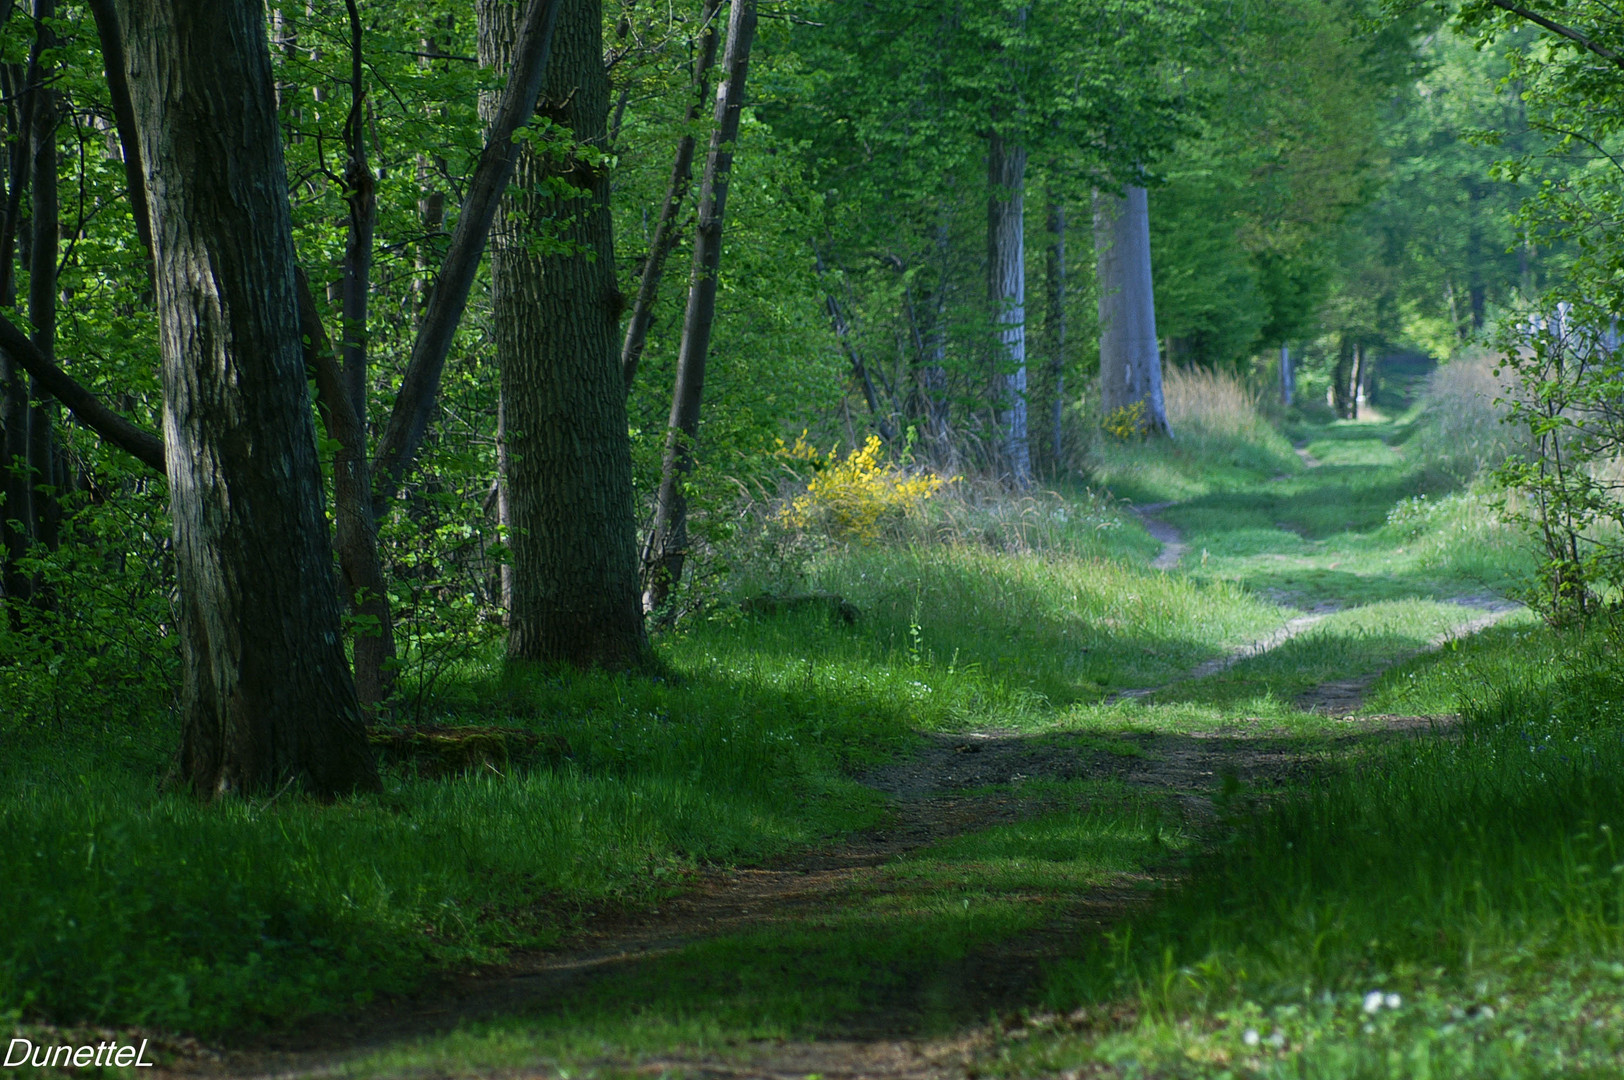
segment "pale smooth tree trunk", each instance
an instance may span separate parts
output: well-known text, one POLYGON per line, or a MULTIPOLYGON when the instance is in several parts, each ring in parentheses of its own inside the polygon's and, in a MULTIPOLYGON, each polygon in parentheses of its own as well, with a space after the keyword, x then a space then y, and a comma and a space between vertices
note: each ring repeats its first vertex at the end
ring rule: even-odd
POLYGON ((1057 476, 1063 466, 1064 436, 1065 369, 1067 341, 1066 268, 1067 215, 1064 200, 1051 190, 1049 194, 1046 226, 1050 241, 1046 254, 1047 314, 1046 327, 1050 352, 1050 379, 1053 397, 1050 406, 1052 465, 1057 476))
POLYGON ((996 132, 989 139, 988 166, 988 289, 995 326, 995 384, 998 389, 997 412, 1006 477, 1015 488, 1024 489, 1031 485, 1031 467, 1027 417, 1027 379, 1025 309, 1024 194, 1027 153, 1023 146, 1009 142, 996 132))
POLYGON ((1293 365, 1293 359, 1288 345, 1282 344, 1280 348, 1280 369, 1281 401, 1283 405, 1289 406, 1293 404, 1295 389, 1295 373, 1293 365))
POLYGON ((643 608, 646 613, 666 610, 672 590, 681 579, 688 552, 687 505, 684 487, 692 470, 708 351, 714 320, 726 198, 756 20, 755 0, 733 0, 723 64, 724 74, 716 96, 713 130, 701 184, 688 295, 654 519, 642 556, 643 608))
POLYGON ((1329 402, 1338 418, 1349 419, 1354 418, 1354 406, 1350 391, 1352 375, 1354 370, 1357 344, 1351 334, 1340 335, 1337 360, 1332 373, 1329 402))
POLYGON ((377 776, 343 648, 300 335, 290 212, 262 5, 255 0, 120 0, 117 14, 125 35, 127 75, 142 152, 153 227, 164 393, 164 423, 178 594, 176 620, 183 665, 181 774, 201 796, 270 791, 296 781, 320 796, 377 786, 377 776))
MULTIPOLYGON (((592 158, 605 150, 610 97, 602 50, 600 0, 565 0, 538 105, 545 115, 568 130, 586 151, 577 156, 561 138, 546 154, 523 148, 493 230, 491 252, 493 323, 501 383, 502 448, 512 568, 508 655, 516 660, 621 668, 644 664, 649 650, 639 602, 632 473, 624 385, 616 343, 621 297, 616 286, 607 169, 592 158), (545 254, 535 249, 538 228, 550 238, 545 254), (581 194, 557 196, 561 183, 581 194)), ((481 61, 501 73, 511 63, 518 37, 519 6, 509 0, 481 0, 477 5, 481 61)))
POLYGON ((1148 220, 1148 194, 1143 187, 1128 186, 1121 197, 1098 191, 1093 196, 1095 250, 1098 270, 1102 407, 1106 415, 1142 403, 1141 426, 1146 433, 1172 435, 1163 398, 1161 365, 1155 321, 1148 220))

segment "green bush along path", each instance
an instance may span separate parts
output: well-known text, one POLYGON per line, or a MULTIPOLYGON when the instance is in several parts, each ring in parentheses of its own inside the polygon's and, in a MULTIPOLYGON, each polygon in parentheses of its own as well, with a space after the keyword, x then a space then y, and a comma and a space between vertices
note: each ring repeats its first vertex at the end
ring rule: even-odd
POLYGON ((1036 541, 893 543, 823 553, 809 571, 816 590, 840 593, 862 612, 854 626, 820 608, 719 615, 667 638, 668 679, 516 677, 473 658, 444 676, 421 707, 441 723, 526 733, 539 757, 481 757, 470 771, 392 764, 386 792, 327 807, 292 800, 207 809, 148 788, 126 762, 159 746, 112 726, 83 734, 79 783, 58 784, 25 739, 6 770, 8 851, 30 853, 0 885, 15 926, 0 933, 0 978, 21 1012, 202 1035, 204 1045, 158 1035, 168 1069, 189 1075, 856 1076, 1070 1075, 1511 1076, 1619 1066, 1623 880, 1611 813, 1624 805, 1615 671, 1589 639, 1556 639, 1508 600, 1526 555, 1483 502, 1408 456, 1413 420, 1318 423, 1244 442, 1103 448, 1098 470, 1122 501, 1080 493, 1023 507, 1036 541), (1144 521, 1183 546, 1168 568, 1144 521))

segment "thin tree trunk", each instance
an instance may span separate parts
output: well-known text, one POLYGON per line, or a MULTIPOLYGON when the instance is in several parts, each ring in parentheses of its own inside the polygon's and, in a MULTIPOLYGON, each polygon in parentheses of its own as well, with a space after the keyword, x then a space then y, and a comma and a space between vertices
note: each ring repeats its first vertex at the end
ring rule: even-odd
POLYGON ((1023 490, 1031 485, 1031 467, 1027 420, 1027 383, 1025 315, 1024 187, 1027 153, 1023 146, 1011 145, 997 132, 990 137, 988 160, 989 175, 988 232, 988 288, 997 334, 995 381, 998 385, 997 422, 1002 437, 1004 465, 1012 486, 1023 490))
POLYGON ((642 557, 643 607, 646 612, 666 610, 671 592, 681 579, 688 550, 686 480, 691 473, 709 343, 714 320, 723 225, 730 170, 744 96, 750 49, 756 24, 755 0, 733 0, 724 61, 724 80, 717 93, 713 129, 701 185, 688 296, 654 520, 642 557))
MULTIPOLYGON (((54 359, 60 214, 58 191, 56 131, 61 117, 56 93, 42 86, 38 89, 31 143, 31 205, 29 258, 29 315, 33 343, 48 358, 54 359)), ((55 488, 56 467, 55 404, 49 401, 38 379, 31 379, 28 463, 32 491, 30 531, 34 540, 54 550, 59 546, 60 506, 55 488)), ((36 0, 34 13, 43 49, 55 48, 56 41, 48 22, 55 17, 55 0, 36 0)), ((34 582, 36 593, 42 583, 34 582)))
POLYGON ((360 624, 353 638, 353 668, 358 702, 365 720, 372 722, 393 691, 397 657, 387 583, 383 573, 370 497, 371 487, 365 428, 349 397, 344 375, 334 357, 331 344, 319 317, 303 271, 297 277, 300 328, 306 369, 313 377, 317 390, 317 407, 329 436, 338 443, 333 462, 334 494, 334 543, 346 602, 360 624))
MULTIPOLYGON (((878 395, 868 368, 852 341, 849 326, 834 294, 825 286, 824 290, 826 306, 836 338, 846 356, 865 399, 870 415, 881 438, 889 443, 895 440, 896 431, 881 409, 878 395)), ((821 282, 825 275, 825 267, 820 254, 815 254, 815 270, 821 282)))
POLYGON ((151 225, 140 151, 125 71, 124 48, 112 0, 87 0, 96 24, 107 79, 110 101, 121 148, 132 218, 139 240, 150 256, 152 249, 151 225))
POLYGON ((928 439, 938 466, 949 472, 955 471, 958 458, 951 436, 947 367, 947 311, 949 268, 949 231, 945 221, 938 221, 935 240, 935 251, 937 259, 937 280, 932 303, 931 325, 925 340, 928 344, 927 355, 923 359, 921 391, 925 403, 928 439))
MULTIPOLYGON (((542 110, 587 149, 578 157, 568 143, 542 151, 523 149, 493 232, 491 267, 493 323, 501 380, 502 452, 512 566, 508 656, 517 660, 601 667, 637 667, 648 659, 648 643, 639 606, 635 522, 625 388, 616 347, 621 298, 616 286, 608 170, 592 160, 606 149, 610 89, 602 52, 600 0, 566 0, 542 97, 542 110), (554 241, 548 254, 533 250, 538 226, 554 241), (565 183, 579 195, 552 195, 565 183)), ((509 0, 479 0, 481 61, 501 72, 514 57, 518 8, 509 0)))
POLYGON ((491 118, 485 142, 414 341, 412 353, 389 420, 377 447, 372 470, 377 488, 374 501, 375 513, 400 485, 419 448, 433 410, 444 364, 489 236, 491 224, 514 168, 518 151, 512 136, 535 112, 563 0, 527 0, 518 27, 507 82, 491 118))
POLYGON ((1353 408, 1349 391, 1357 345, 1353 337, 1345 333, 1340 336, 1338 351, 1338 358, 1332 374, 1331 384, 1331 402, 1337 418, 1348 419, 1353 418, 1353 408))
POLYGON ((1348 392, 1349 414, 1350 419, 1358 419, 1363 397, 1365 366, 1365 346, 1361 342, 1355 344, 1352 374, 1348 392))
POLYGON ((1048 195, 1047 229, 1050 241, 1046 252, 1047 314, 1046 321, 1050 347, 1051 417, 1051 463, 1056 476, 1061 471, 1064 461, 1064 421, 1067 332, 1066 290, 1066 266, 1067 215, 1064 201, 1051 189, 1048 195))
POLYGON ((696 140, 693 131, 709 95, 710 74, 715 62, 718 36, 715 21, 722 0, 703 0, 700 43, 692 80, 693 93, 684 117, 684 133, 679 140, 666 194, 640 277, 638 289, 626 328, 621 353, 621 363, 626 387, 631 388, 646 343, 665 263, 679 239, 676 221, 690 184, 696 140))
MULTIPOLYGON (((32 580, 19 566, 33 539, 34 509, 34 486, 31 476, 33 410, 30 404, 29 383, 17 365, 8 362, 6 370, 0 372, 0 423, 4 428, 3 444, 0 448, 0 483, 6 496, 0 522, 0 539, 4 546, 4 566, 0 570, 0 581, 8 598, 24 599, 32 595, 32 580)), ((10 182, 4 223, 0 223, 0 297, 8 307, 15 300, 15 254, 21 231, 21 198, 33 177, 35 118, 40 108, 42 73, 40 58, 47 41, 48 29, 38 24, 27 64, 11 82, 19 103, 15 111, 7 110, 17 120, 8 145, 10 182)))
POLYGON ((294 780, 321 796, 377 786, 377 776, 343 649, 301 346, 291 222, 263 10, 257 0, 119 0, 118 13, 127 45, 126 65, 153 215, 169 483, 178 591, 176 618, 183 664, 181 774, 201 796, 267 791, 294 780))
POLYGON ((1140 424, 1146 433, 1172 435, 1163 399, 1161 366, 1155 320, 1148 223, 1148 196, 1145 188, 1128 186, 1122 198, 1098 191, 1093 197, 1095 245, 1098 266, 1102 405, 1107 415, 1140 404, 1140 424))
POLYGON ((354 412, 364 427, 367 415, 368 309, 374 234, 377 216, 376 182, 368 161, 364 126, 366 93, 363 78, 362 28, 356 0, 346 0, 351 38, 351 103, 343 134, 348 154, 344 180, 348 220, 348 234, 343 267, 342 332, 343 384, 354 412))
POLYGON ((1293 404, 1295 388, 1295 374, 1293 366, 1293 359, 1288 345, 1282 344, 1280 348, 1280 366, 1281 400, 1283 405, 1289 406, 1293 404))

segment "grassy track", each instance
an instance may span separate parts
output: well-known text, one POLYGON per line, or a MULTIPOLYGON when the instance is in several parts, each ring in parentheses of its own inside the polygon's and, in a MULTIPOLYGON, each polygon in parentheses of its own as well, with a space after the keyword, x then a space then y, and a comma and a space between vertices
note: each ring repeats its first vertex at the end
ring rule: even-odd
POLYGON ((395 770, 386 795, 324 808, 297 800, 204 809, 153 788, 171 733, 160 726, 7 719, 0 839, 14 856, 0 888, 0 1001, 20 1020, 186 1029, 235 1047, 215 1072, 336 1070, 346 1075, 619 1074, 955 1075, 966 1070, 1117 1075, 1541 1075, 1565 1063, 1618 1064, 1605 992, 1616 984, 1620 891, 1610 831, 1624 749, 1592 707, 1612 668, 1515 614, 1463 644, 1435 649, 1519 574, 1519 551, 1475 497, 1432 487, 1403 422, 1381 421, 1297 429, 1312 469, 1272 431, 1104 456, 1105 478, 1180 531, 1187 550, 1174 572, 1149 569, 1157 549, 1133 515, 1081 495, 1022 507, 1032 544, 926 543, 825 553, 808 582, 858 605, 855 627, 817 610, 702 620, 663 644, 669 679, 515 677, 472 662, 431 697, 439 720, 526 728, 568 749, 548 766, 434 780, 395 770), (1446 736, 1415 738, 1428 722, 1349 721, 1305 706, 1362 699, 1362 713, 1469 716, 1446 736), (1021 1010, 1050 1017, 1015 1040, 980 1022, 1021 1010))

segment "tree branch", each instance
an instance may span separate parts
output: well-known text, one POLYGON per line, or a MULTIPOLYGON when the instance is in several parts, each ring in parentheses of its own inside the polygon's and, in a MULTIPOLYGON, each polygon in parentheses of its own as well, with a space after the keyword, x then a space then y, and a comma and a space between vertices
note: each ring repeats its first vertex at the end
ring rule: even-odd
POLYGON ((1491 5, 1536 24, 1579 45, 1583 49, 1609 61, 1620 69, 1624 69, 1624 55, 1590 39, 1579 32, 1508 0, 1487 0, 1491 5))
POLYGON ((160 473, 166 472, 164 442, 160 437, 137 426, 111 409, 44 355, 20 329, 4 317, 0 317, 0 349, 38 381, 41 387, 68 408, 78 420, 106 441, 118 447, 160 473))
POLYGON ((562 0, 530 0, 520 25, 508 79, 424 315, 392 414, 380 439, 371 471, 380 494, 373 499, 375 507, 399 486, 425 434, 447 356, 487 241, 496 210, 514 169, 518 151, 512 136, 534 113, 550 53, 552 39, 562 0))

